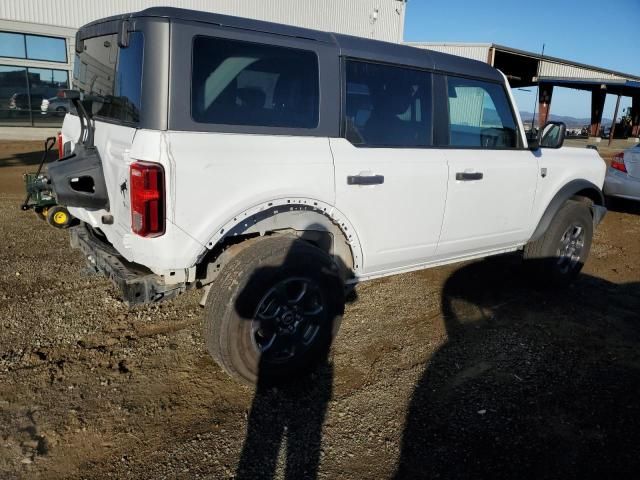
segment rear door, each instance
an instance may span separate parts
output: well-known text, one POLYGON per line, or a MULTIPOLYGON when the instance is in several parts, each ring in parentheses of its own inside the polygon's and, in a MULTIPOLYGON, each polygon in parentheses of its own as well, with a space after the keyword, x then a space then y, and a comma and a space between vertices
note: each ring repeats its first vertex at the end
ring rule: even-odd
POLYGON ((429 261, 435 252, 440 232, 447 187, 447 166, 443 151, 432 148, 432 73, 399 66, 377 64, 358 60, 346 60, 344 67, 346 75, 344 114, 344 138, 332 138, 330 142, 335 164, 336 206, 350 220, 358 234, 363 253, 363 270, 366 275, 417 265, 429 261))
POLYGON ((446 81, 446 97, 448 109, 448 142, 446 153, 449 168, 447 201, 438 253, 439 257, 457 257, 509 247, 525 241, 530 230, 530 219, 539 171, 538 160, 534 153, 521 147, 522 142, 520 130, 504 85, 497 83, 452 76, 447 76, 446 81))

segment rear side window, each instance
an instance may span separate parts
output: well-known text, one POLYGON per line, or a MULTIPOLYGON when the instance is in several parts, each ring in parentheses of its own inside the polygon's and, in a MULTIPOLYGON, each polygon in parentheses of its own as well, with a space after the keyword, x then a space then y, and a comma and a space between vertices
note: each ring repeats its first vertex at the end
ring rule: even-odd
POLYGON ((422 147, 431 145, 431 102, 431 73, 400 67, 348 60, 346 64, 345 125, 345 136, 351 143, 364 146, 397 147, 422 147))
POLYGON ((125 123, 138 123, 140 116, 140 112, 142 89, 142 73, 144 38, 142 32, 131 32, 129 36, 129 47, 120 49, 117 44, 117 35, 111 35, 96 37, 84 40, 84 51, 75 57, 73 88, 98 97, 93 106, 95 116, 125 123))
POLYGON ((459 147, 492 148, 515 148, 517 144, 517 132, 515 120, 505 91, 502 85, 476 80, 447 76, 449 117, 449 145, 459 147))
POLYGON ((319 115, 319 84, 318 59, 314 52, 283 47, 201 36, 195 38, 193 46, 193 64, 191 98, 192 117, 196 122, 218 124, 277 127, 312 129, 318 127, 319 115))

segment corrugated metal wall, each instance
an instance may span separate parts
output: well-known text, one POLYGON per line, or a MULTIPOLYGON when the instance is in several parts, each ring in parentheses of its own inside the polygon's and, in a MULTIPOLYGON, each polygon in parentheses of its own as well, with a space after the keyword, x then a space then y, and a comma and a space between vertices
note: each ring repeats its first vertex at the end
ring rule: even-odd
POLYGON ((540 64, 540 68, 539 77, 556 77, 578 79, 597 79, 601 80, 622 79, 626 79, 626 77, 621 76, 606 72, 576 66, 545 61, 543 60, 540 64))
POLYGON ((0 19, 53 25, 76 28, 93 20, 117 14, 141 10, 153 6, 171 6, 234 15, 271 21, 395 42, 402 42, 405 10, 405 0, 205 0, 0 0, 0 19))
POLYGON ((408 45, 416 47, 459 56, 476 60, 487 63, 488 59, 490 44, 459 44, 437 43, 431 43, 407 42, 408 45))

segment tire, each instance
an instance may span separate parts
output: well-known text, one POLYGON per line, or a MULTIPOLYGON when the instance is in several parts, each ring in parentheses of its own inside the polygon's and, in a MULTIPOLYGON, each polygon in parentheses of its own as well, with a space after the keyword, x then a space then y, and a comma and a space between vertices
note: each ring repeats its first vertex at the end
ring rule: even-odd
POLYGON ((327 356, 333 338, 337 332, 344 306, 344 290, 337 266, 328 254, 307 242, 287 235, 249 240, 222 270, 210 290, 204 311, 204 336, 208 350, 216 362, 232 377, 246 384, 273 383, 291 380, 306 372, 327 356))
POLYGON ((57 116, 62 116, 66 115, 67 111, 68 110, 64 107, 60 106, 55 109, 57 116))
POLYGON ((47 216, 49 208, 50 207, 42 207, 40 208, 35 208, 34 210, 34 214, 35 212, 37 218, 43 221, 47 221, 47 216))
POLYGON ((593 234, 593 220, 588 203, 573 200, 569 200, 559 209, 545 233, 538 239, 527 244, 524 250, 524 257, 525 263, 538 281, 543 285, 564 286, 572 282, 579 273, 588 257, 591 246, 593 234))
POLYGON ((58 205, 56 205, 49 208, 47 214, 47 223, 51 226, 62 229, 66 228, 70 225, 73 218, 65 207, 58 205))

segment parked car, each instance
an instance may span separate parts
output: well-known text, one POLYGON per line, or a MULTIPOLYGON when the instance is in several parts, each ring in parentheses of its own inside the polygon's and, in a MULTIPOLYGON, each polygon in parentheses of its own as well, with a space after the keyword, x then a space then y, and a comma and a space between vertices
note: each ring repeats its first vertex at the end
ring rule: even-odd
MULTIPOLYGON (((30 107, 29 102, 29 94, 24 93, 18 94, 16 93, 11 96, 9 100, 9 110, 29 110, 30 107)), ((42 94, 31 94, 31 109, 34 110, 41 107, 42 104, 45 99, 42 94)))
POLYGON ((640 201, 640 145, 635 146, 619 153, 614 156, 610 165, 607 170, 604 185, 604 192, 607 196, 623 198, 640 201))
MULTIPOLYGON (((172 8, 151 8, 128 16, 112 17, 79 29, 76 46, 81 60, 98 72, 91 84, 101 88, 99 104, 65 117, 60 140, 61 155, 74 151, 75 156, 49 165, 50 185, 58 199, 81 224, 70 229, 72 244, 83 252, 91 266, 113 280, 128 305, 165 301, 191 288, 203 288, 205 341, 214 359, 232 376, 246 382, 287 379, 305 370, 327 351, 343 310, 346 288, 370 279, 518 250, 543 284, 563 285, 575 277, 588 257, 593 233, 606 211, 601 190, 606 167, 596 150, 563 147, 566 125, 553 121, 544 126, 540 137, 528 141, 505 75, 485 63, 412 47, 246 19, 172 8), (119 78, 119 92, 109 90, 112 78, 119 78)), ((64 93, 80 106, 78 92, 64 93)))
POLYGON ((52 114, 54 113, 59 116, 63 116, 74 109, 70 101, 67 99, 55 96, 47 99, 43 99, 41 106, 41 114, 52 114))

